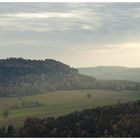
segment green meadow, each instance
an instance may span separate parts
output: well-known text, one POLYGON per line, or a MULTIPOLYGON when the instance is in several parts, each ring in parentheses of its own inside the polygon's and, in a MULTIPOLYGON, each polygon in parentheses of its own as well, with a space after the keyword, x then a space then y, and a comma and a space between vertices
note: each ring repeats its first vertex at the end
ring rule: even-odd
POLYGON ((4 98, 0 98, 0 125, 8 125, 12 124, 17 127, 21 126, 26 118, 31 117, 38 117, 42 118, 51 117, 56 117, 62 115, 64 115, 77 110, 78 111, 89 108, 94 108, 98 106, 101 106, 114 104, 131 101, 138 100, 140 99, 140 93, 139 93, 135 91, 121 91, 101 90, 72 90, 70 91, 57 91, 44 94, 41 95, 27 96, 19 98, 20 97, 4 98), (9 109, 9 114, 7 118, 3 118, 3 111, 8 107, 16 105, 19 106, 24 101, 37 101, 43 105, 40 106, 23 108, 13 109, 9 109), (91 96, 89 97, 86 95, 90 94, 91 96))

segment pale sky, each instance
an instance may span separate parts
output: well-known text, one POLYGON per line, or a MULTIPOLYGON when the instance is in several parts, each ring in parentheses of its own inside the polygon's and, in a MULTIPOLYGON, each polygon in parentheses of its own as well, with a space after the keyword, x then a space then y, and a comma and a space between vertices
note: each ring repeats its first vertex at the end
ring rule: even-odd
POLYGON ((49 58, 58 60, 70 65, 74 67, 88 67, 102 65, 113 66, 117 65, 121 66, 136 67, 140 67, 140 3, 0 3, 0 58, 15 57, 20 57, 34 59, 45 59, 49 58))

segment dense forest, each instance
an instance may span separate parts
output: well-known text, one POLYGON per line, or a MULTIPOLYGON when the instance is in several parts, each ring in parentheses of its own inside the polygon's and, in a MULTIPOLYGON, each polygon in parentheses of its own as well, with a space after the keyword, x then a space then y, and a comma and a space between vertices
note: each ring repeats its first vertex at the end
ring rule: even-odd
POLYGON ((21 58, 10 58, 6 59, 1 59, 0 62, 0 97, 19 96, 32 95, 44 93, 51 91, 58 90, 63 90, 94 89, 100 89, 121 90, 140 90, 140 83, 127 81, 107 80, 96 80, 96 78, 90 77, 85 75, 79 74, 78 70, 62 63, 51 59, 41 60, 32 60, 28 59, 28 60, 21 58))
POLYGON ((1 127, 0 130, 0 136, 3 137, 140 137, 140 101, 136 101, 134 102, 130 102, 122 104, 118 102, 118 104, 101 107, 98 107, 94 109, 87 109, 83 111, 80 112, 76 111, 70 114, 56 118, 48 118, 44 119, 34 118, 29 118, 25 120, 24 125, 20 128, 16 129, 11 125, 10 124, 7 128, 5 127, 1 127))

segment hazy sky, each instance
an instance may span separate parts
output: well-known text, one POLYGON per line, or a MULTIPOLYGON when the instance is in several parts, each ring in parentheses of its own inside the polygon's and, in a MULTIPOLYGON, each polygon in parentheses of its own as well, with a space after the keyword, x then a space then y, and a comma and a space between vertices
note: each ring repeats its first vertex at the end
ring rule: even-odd
POLYGON ((44 59, 49 58, 58 60, 75 67, 93 66, 102 65, 116 65, 136 67, 140 67, 140 3, 0 3, 0 58, 15 57, 19 57, 35 59, 44 59))

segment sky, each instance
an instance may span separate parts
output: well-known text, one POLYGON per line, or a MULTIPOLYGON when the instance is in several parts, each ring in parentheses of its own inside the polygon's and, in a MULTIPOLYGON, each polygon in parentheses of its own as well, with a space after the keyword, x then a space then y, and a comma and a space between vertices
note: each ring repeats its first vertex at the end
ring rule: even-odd
POLYGON ((119 66, 136 67, 140 67, 140 3, 0 3, 0 58, 19 57, 27 58, 32 59, 54 59, 60 61, 69 65, 73 67, 88 67, 105 65, 108 66, 119 66))

